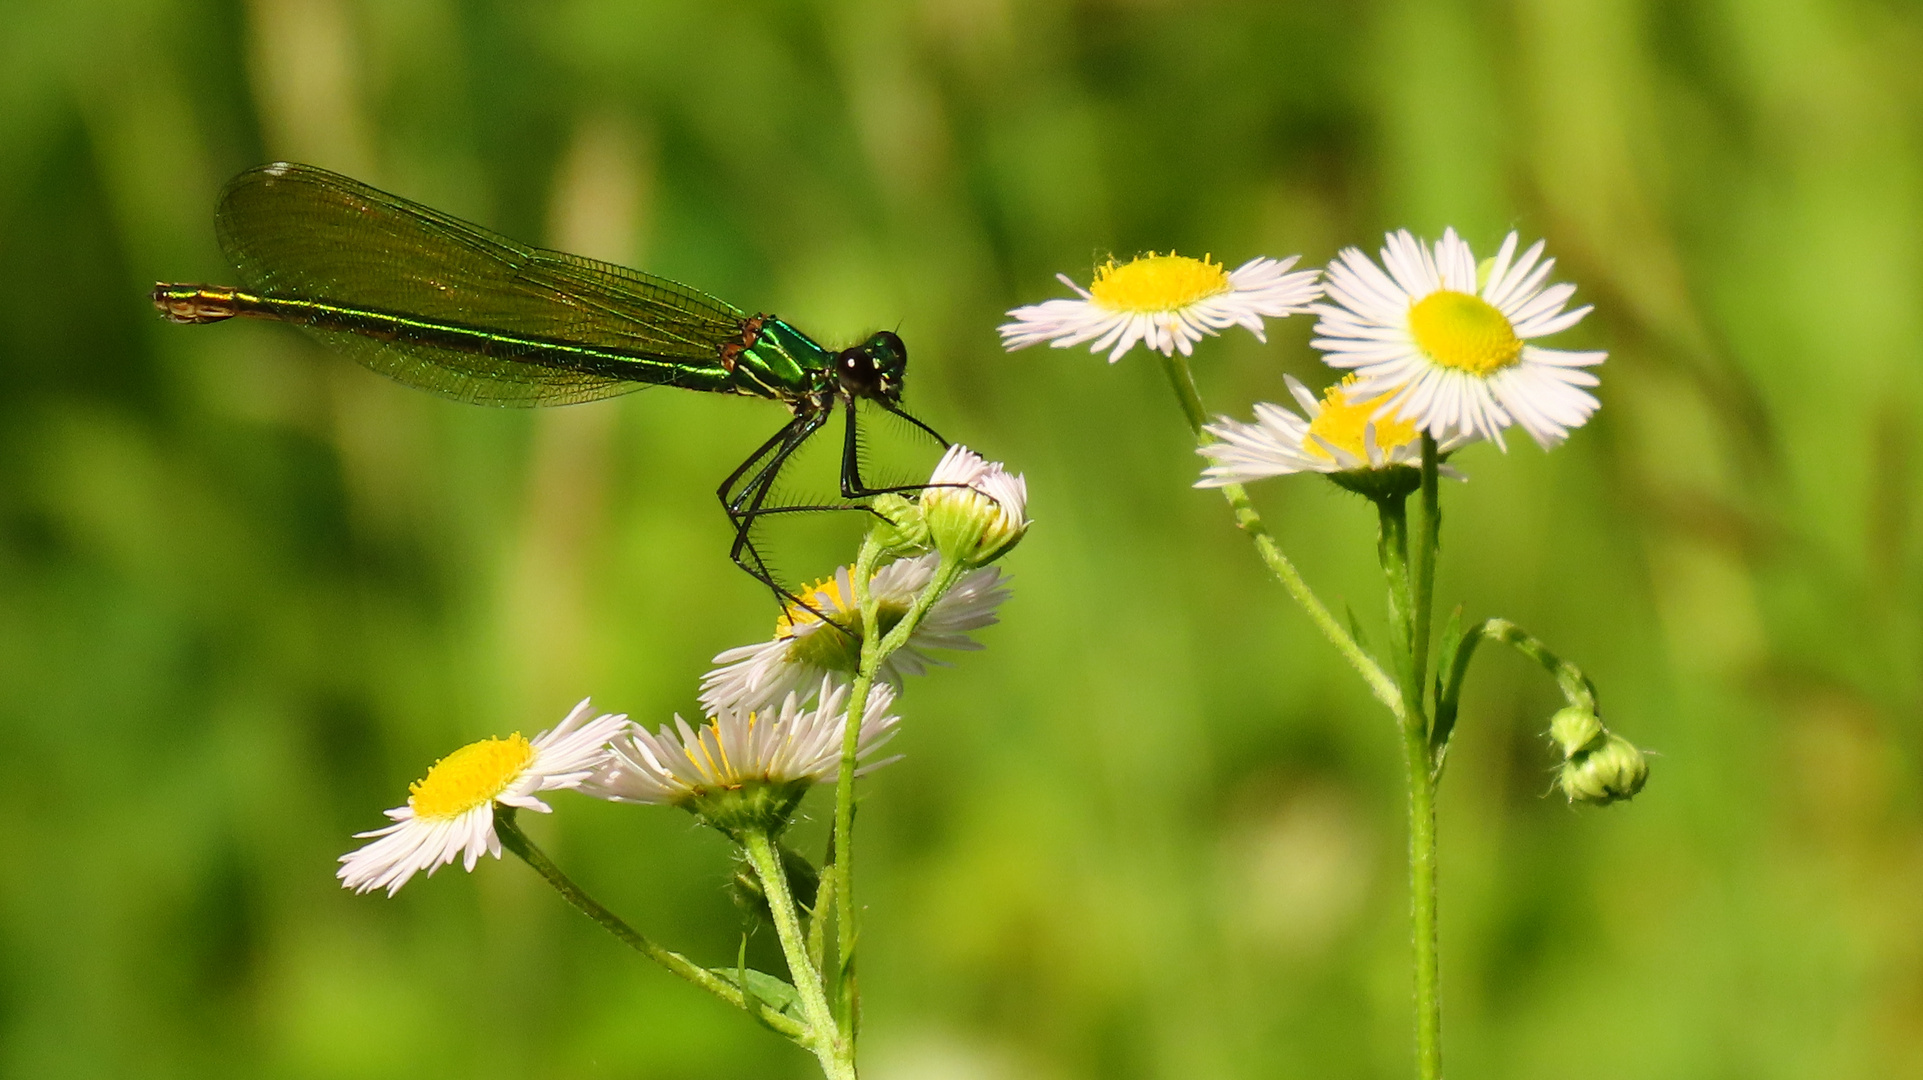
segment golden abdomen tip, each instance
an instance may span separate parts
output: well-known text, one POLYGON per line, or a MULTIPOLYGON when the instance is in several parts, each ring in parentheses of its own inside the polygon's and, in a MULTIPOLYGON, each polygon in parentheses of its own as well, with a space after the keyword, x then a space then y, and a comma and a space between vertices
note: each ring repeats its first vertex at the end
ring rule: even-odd
POLYGON ((157 283, 152 293, 152 299, 156 308, 169 320, 178 323, 193 324, 220 321, 241 314, 237 290, 230 287, 185 284, 157 283))

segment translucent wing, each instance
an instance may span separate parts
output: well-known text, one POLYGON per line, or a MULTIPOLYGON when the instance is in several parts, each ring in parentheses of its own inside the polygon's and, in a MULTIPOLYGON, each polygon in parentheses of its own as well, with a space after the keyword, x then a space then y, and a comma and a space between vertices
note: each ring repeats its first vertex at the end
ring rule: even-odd
POLYGON ((744 313, 695 289, 614 265, 529 246, 332 172, 300 164, 278 163, 243 172, 224 188, 215 220, 219 243, 249 289, 269 298, 320 302, 350 310, 403 315, 426 328, 420 335, 369 334, 315 322, 306 326, 365 365, 406 384, 465 401, 498 405, 558 404, 612 396, 652 383, 718 390, 728 382, 718 349, 740 338, 744 313), (429 333, 435 326, 482 332, 454 336, 429 333))

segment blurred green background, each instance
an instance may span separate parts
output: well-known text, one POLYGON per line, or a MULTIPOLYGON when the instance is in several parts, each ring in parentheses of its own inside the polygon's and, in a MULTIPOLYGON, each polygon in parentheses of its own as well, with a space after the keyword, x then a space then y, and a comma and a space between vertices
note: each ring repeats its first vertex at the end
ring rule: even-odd
MULTIPOLYGON (((274 157, 316 162, 524 238, 648 268, 842 341, 895 326, 912 345, 910 403, 939 429, 1027 472, 1038 526, 1010 563, 1017 591, 982 652, 910 686, 901 763, 873 777, 863 815, 867 1055, 873 1079, 1405 1077, 1412 1062, 1400 791, 1391 726, 1259 566, 1199 468, 1154 362, 997 347, 997 321, 1114 251, 1329 256, 1395 227, 1457 227, 1486 253, 1508 228, 1543 237, 1597 314, 1561 343, 1609 349, 1599 416, 1559 451, 1470 449, 1449 500, 1439 600, 1521 621, 1596 677, 1611 726, 1662 756, 1634 805, 1581 813, 1547 797, 1549 683, 1494 649, 1477 666, 1441 804, 1446 1048, 1455 1077, 1821 1078, 1923 1076, 1923 546, 1918 535, 1923 264, 1923 12, 1878 2, 1017 3, 1012 0, 673 2, 7 0, 0 26, 0 776, 0 1073, 10 1077, 808 1077, 809 1058, 613 944, 512 862, 418 880, 392 901, 338 889, 333 861, 438 755, 481 735, 549 726, 581 695, 653 723, 689 708, 709 655, 770 632, 769 597, 728 564, 713 484, 782 418, 774 405, 662 391, 538 414, 457 406, 382 381, 280 326, 166 326, 145 299, 154 280, 227 280, 211 231, 213 196, 229 174, 274 157)), ((646 930, 715 964, 733 959, 743 923, 724 895, 726 845, 679 813, 566 798, 534 828, 579 879, 646 930)), ((1325 597, 1380 611, 1369 508, 1316 479, 1260 487, 1267 515, 1325 597)), ((1283 399, 1283 372, 1326 383, 1301 318, 1203 345, 1196 368, 1213 409, 1283 399)))

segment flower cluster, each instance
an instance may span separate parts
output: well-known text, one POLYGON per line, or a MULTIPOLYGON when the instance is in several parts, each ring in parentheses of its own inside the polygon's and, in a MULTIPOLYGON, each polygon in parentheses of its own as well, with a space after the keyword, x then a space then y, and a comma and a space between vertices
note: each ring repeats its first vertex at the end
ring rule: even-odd
POLYGON ((876 625, 865 625, 849 565, 801 591, 782 609, 772 639, 724 651, 700 683, 704 723, 693 726, 678 716, 652 734, 622 714, 595 714, 585 699, 556 726, 529 740, 518 734, 475 742, 442 758, 411 788, 408 803, 386 812, 393 824, 356 836, 373 841, 342 857, 338 878, 357 893, 382 888, 391 896, 418 872, 432 873, 459 857, 471 872, 484 854, 499 858, 503 849, 496 811, 551 810, 539 794, 564 789, 615 802, 674 805, 738 839, 744 830, 777 833, 786 825, 809 787, 835 781, 842 759, 850 691, 869 633, 885 639, 908 618, 915 621, 877 665, 856 736, 857 776, 892 762, 871 756, 895 734, 900 718, 890 712, 903 678, 942 664, 930 652, 980 650, 970 632, 995 624, 1009 592, 1002 569, 989 565, 1017 544, 1028 529, 1026 480, 960 446, 947 450, 917 500, 894 497, 889 507, 907 526, 880 525, 903 556, 878 568, 868 582, 876 625))
POLYGON ((1198 486, 1219 486, 1297 472, 1317 472, 1358 487, 1357 475, 1419 466, 1424 434, 1445 454, 1482 439, 1503 446, 1503 430, 1518 425, 1546 450, 1558 444, 1597 409, 1592 368, 1606 359, 1605 352, 1553 350, 1533 343, 1578 324, 1592 308, 1566 309, 1575 286, 1547 283, 1554 265, 1540 241, 1518 254, 1519 236, 1510 232, 1493 258, 1479 264, 1468 244, 1451 229, 1430 246, 1403 230, 1388 235, 1377 262, 1355 247, 1342 250, 1320 283, 1318 271, 1284 273, 1296 260, 1255 259, 1231 274, 1208 260, 1154 254, 1100 268, 1088 290, 1062 278, 1079 296, 1014 309, 1000 333, 1008 350, 1046 341, 1059 348, 1090 341, 1113 362, 1139 342, 1168 356, 1230 325, 1242 325, 1262 338, 1262 318, 1309 312, 1318 316, 1313 344, 1331 367, 1351 372, 1318 397, 1290 376, 1286 381, 1302 413, 1269 403, 1257 404, 1253 424, 1222 417, 1205 428, 1215 441, 1200 450, 1211 462, 1198 486))

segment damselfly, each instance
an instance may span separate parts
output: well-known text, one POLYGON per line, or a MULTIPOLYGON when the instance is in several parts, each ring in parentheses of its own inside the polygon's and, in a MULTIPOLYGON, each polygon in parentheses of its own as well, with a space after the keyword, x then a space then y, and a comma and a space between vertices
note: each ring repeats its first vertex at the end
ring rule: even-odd
POLYGON ((856 405, 870 401, 946 444, 945 439, 900 407, 907 348, 895 333, 881 330, 854 347, 831 351, 774 314, 750 314, 688 286, 591 259, 530 246, 334 173, 308 165, 274 162, 239 174, 221 192, 215 219, 218 240, 243 284, 239 287, 161 283, 153 290, 154 305, 175 323, 210 323, 243 316, 296 324, 382 375, 456 400, 494 406, 536 406, 585 402, 656 385, 777 400, 789 408, 792 417, 722 481, 717 491, 734 531, 730 555, 738 566, 786 596, 753 540, 754 525, 765 515, 833 507, 778 505, 770 499, 784 464, 841 409, 845 420, 839 483, 841 498, 854 501, 901 488, 871 486, 863 481, 856 405))

